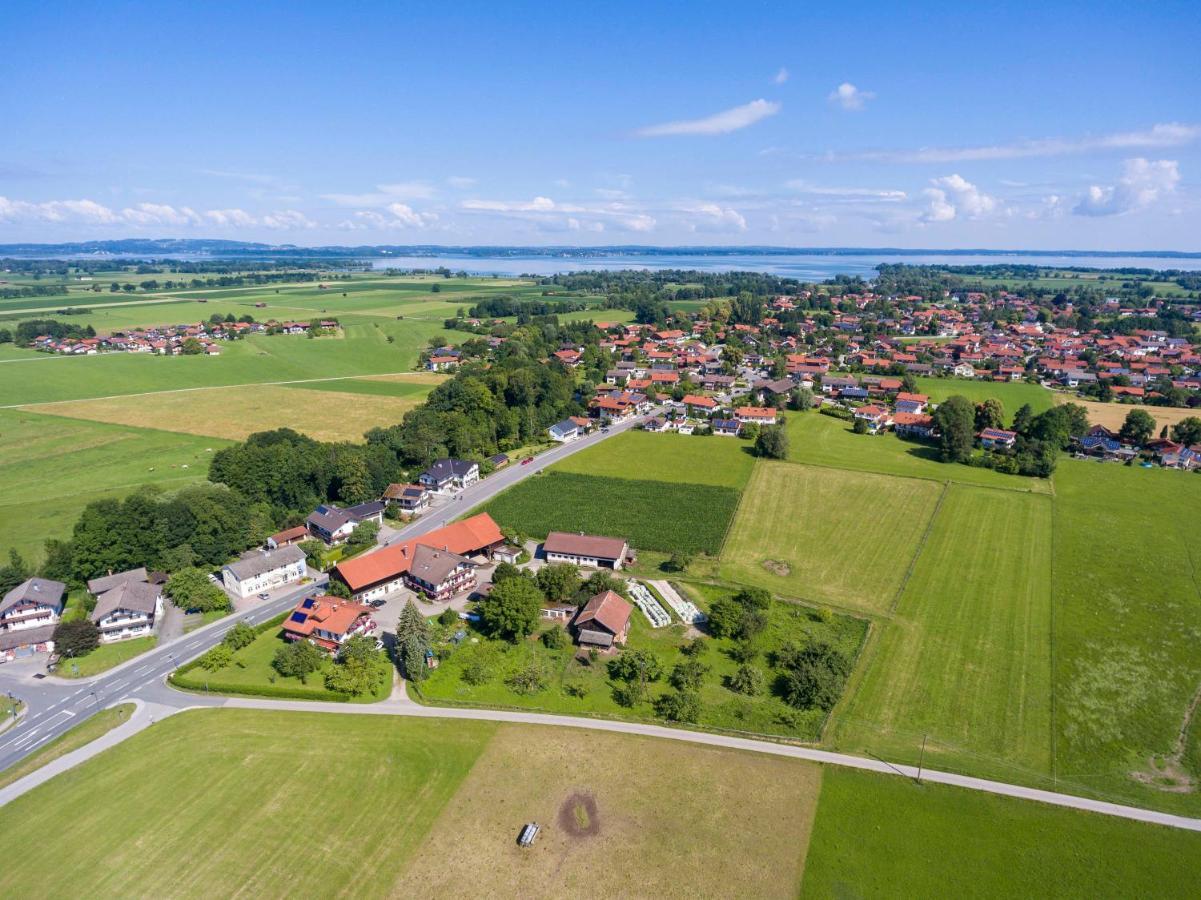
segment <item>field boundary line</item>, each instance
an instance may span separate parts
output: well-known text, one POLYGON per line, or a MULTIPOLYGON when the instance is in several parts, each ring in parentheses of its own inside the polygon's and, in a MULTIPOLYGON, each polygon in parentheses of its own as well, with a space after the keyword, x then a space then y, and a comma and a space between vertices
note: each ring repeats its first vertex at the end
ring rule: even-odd
POLYGON ((937 517, 950 490, 952 482, 946 481, 923 531, 909 564, 888 608, 889 617, 893 615, 916 567, 917 562, 925 548, 937 517))
POLYGON ((779 461, 797 465, 828 469, 835 471, 846 471, 875 476, 908 479, 939 484, 957 484, 969 487, 976 487, 1016 493, 1048 496, 1052 494, 1052 490, 1044 491, 1038 491, 1017 486, 1011 487, 1004 486, 960 481, 952 478, 937 478, 920 475, 882 472, 874 470, 792 459, 787 459, 779 461))
POLYGON ((1056 665, 1056 608, 1058 600, 1057 596, 1055 572, 1055 562, 1057 554, 1059 506, 1058 497, 1054 492, 1051 496, 1051 548, 1049 564, 1050 596, 1049 635, 1050 695, 1051 729, 1050 739, 1051 761, 1051 776, 1053 788, 1057 787, 1058 769, 1058 744, 1057 740, 1058 726, 1057 692, 1058 676, 1056 665))

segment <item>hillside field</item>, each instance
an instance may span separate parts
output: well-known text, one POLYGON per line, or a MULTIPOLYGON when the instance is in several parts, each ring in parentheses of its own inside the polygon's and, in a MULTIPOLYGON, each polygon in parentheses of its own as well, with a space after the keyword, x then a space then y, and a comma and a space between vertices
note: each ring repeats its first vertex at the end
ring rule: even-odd
POLYGON ((629 430, 573 455, 553 466, 555 471, 628 479, 713 485, 741 489, 749 479, 755 463, 748 441, 718 437, 703 437, 670 433, 659 434, 638 430, 629 430))
POLYGON ((836 718, 835 745, 852 752, 868 751, 889 759, 916 763, 923 736, 930 736, 925 758, 929 766, 990 771, 996 778, 1012 774, 1011 767, 1022 768, 1036 778, 1051 774, 1051 502, 1049 497, 951 485, 892 617, 880 623, 877 645, 867 651, 863 679, 836 718))
POLYGON ((930 377, 917 377, 918 392, 926 394, 937 404, 951 396, 962 395, 976 404, 990 398, 999 399, 1003 404, 1005 421, 1009 422, 1022 405, 1029 404, 1036 413, 1050 409, 1055 394, 1040 385, 1023 382, 995 382, 990 380, 930 377))
POLYGON ((46 538, 68 538, 82 509, 92 500, 129 494, 137 487, 148 484, 171 490, 206 479, 211 454, 229 443, 221 439, 70 419, 16 410, 0 410, 0 529, 4 536, 0 546, 16 548, 30 561, 40 561, 46 538))
POLYGON ((868 612, 886 612, 891 606, 944 487, 928 480, 885 476, 777 462, 760 461, 743 496, 721 556, 720 575, 731 582, 761 586, 781 595, 868 612))

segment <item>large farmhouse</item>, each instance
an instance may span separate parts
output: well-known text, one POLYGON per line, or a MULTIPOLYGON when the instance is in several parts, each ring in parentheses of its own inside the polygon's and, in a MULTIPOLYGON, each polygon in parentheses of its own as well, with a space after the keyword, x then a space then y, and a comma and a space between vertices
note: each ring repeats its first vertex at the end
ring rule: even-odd
POLYGON ((90 580, 87 588, 96 599, 96 605, 88 617, 100 629, 100 641, 106 643, 149 635, 153 631, 157 617, 162 614, 162 591, 160 585, 151 583, 147 570, 143 567, 90 580))
POLYGON ((66 586, 61 582, 35 577, 26 580, 5 594, 0 603, 0 659, 8 660, 54 649, 53 632, 61 617, 66 586))
POLYGON ((442 599, 474 585, 475 575, 469 557, 489 556, 493 550, 504 546, 505 540, 494 520, 485 512, 413 539, 390 545, 338 564, 331 574, 349 588, 355 600, 365 601, 375 599, 405 586, 436 599, 442 599))

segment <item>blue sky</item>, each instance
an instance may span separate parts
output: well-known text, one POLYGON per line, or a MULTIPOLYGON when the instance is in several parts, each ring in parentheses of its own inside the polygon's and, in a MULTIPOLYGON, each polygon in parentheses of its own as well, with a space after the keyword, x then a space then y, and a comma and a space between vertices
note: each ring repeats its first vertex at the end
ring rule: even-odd
POLYGON ((301 244, 686 244, 1201 250, 1201 15, 1188 3, 932 4, 697 4, 435 4, 203 3, 36 3, 8 0, 0 33, 0 242, 128 237, 217 237, 301 244))

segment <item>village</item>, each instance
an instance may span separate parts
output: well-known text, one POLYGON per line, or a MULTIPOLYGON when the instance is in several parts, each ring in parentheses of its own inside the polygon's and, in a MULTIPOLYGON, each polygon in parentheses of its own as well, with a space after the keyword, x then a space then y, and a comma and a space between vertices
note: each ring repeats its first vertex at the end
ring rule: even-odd
POLYGON ((268 320, 256 323, 250 315, 233 322, 232 317, 215 316, 207 322, 118 330, 106 335, 57 337, 47 334, 38 335, 29 343, 31 348, 42 352, 73 356, 106 353, 140 353, 170 356, 181 355, 196 355, 219 356, 222 342, 239 339, 252 334, 319 335, 335 333, 339 326, 337 319, 325 319, 306 322, 268 320))

